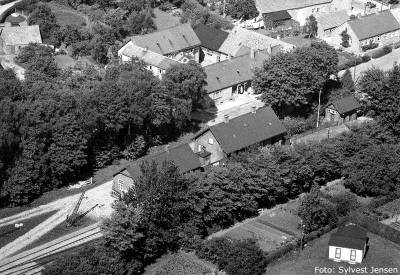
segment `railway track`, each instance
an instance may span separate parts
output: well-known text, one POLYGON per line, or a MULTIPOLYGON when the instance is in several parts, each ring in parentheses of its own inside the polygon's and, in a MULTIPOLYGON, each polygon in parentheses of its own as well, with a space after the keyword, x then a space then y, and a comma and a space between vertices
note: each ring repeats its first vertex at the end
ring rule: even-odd
POLYGON ((29 250, 7 258, 0 260, 0 274, 4 275, 35 274, 39 274, 44 267, 44 265, 54 260, 54 256, 61 252, 75 248, 88 242, 93 241, 103 236, 98 223, 84 228, 83 228, 75 232, 29 250))

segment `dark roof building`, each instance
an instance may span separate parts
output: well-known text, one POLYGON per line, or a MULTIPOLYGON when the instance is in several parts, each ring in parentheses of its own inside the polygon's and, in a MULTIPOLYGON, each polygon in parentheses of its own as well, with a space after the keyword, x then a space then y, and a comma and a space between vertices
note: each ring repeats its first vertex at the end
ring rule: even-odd
POLYGON ((290 20, 292 18, 290 14, 285 10, 281 11, 278 11, 265 14, 263 15, 266 16, 271 20, 274 21, 290 20))
POLYGON ((192 28, 189 23, 187 23, 159 31, 143 35, 132 36, 131 40, 135 45, 163 55, 175 53, 188 49, 200 46, 201 42, 192 28))
POLYGON ((201 166, 198 155, 195 154, 191 149, 187 143, 165 150, 161 152, 149 155, 136 160, 117 174, 121 173, 127 176, 132 177, 140 175, 141 171, 141 165, 145 162, 151 163, 154 161, 160 167, 164 161, 172 161, 179 169, 180 173, 185 173, 200 168, 201 166))
POLYGON ((358 110, 361 106, 359 102, 357 101, 353 95, 351 95, 340 99, 332 101, 329 105, 331 104, 339 114, 344 115, 358 110))
POLYGON ((271 56, 267 52, 263 51, 256 52, 256 51, 251 52, 251 49, 247 49, 252 53, 240 56, 210 65, 203 67, 207 76, 206 80, 207 84, 205 88, 209 94, 210 93, 226 88, 251 80, 253 76, 254 69, 261 66, 265 60, 271 56))
POLYGON ((203 24, 198 24, 198 25, 194 27, 194 31, 199 39, 200 39, 201 43, 202 46, 211 50, 218 51, 220 47, 225 40, 228 36, 229 33, 203 24))
POLYGON ((229 154, 234 152, 275 137, 281 136, 286 133, 286 129, 282 123, 271 108, 267 106, 254 111, 231 119, 227 122, 224 122, 210 126, 197 133, 196 138, 209 130, 213 135, 225 153, 229 154))
POLYGON ((336 232, 332 234, 328 244, 330 246, 341 247, 355 249, 360 250, 364 250, 367 240, 367 231, 363 228, 354 224, 350 224, 339 228, 336 232))
POLYGON ((360 41, 387 33, 393 32, 400 29, 400 24, 393 15, 390 10, 386 10, 377 14, 372 14, 364 16, 354 20, 349 20, 348 25, 353 31, 356 36, 360 41))

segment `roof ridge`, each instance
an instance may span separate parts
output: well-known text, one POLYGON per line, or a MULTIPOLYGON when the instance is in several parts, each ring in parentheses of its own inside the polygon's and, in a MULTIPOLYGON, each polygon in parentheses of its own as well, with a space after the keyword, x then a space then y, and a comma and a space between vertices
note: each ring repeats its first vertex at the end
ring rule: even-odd
POLYGON ((157 31, 148 33, 147 34, 135 35, 131 37, 131 39, 135 37, 144 37, 152 35, 156 33, 161 33, 171 30, 171 29, 180 27, 184 26, 189 25, 192 30, 194 29, 190 26, 190 23, 184 23, 182 24, 181 24, 167 28, 157 31))

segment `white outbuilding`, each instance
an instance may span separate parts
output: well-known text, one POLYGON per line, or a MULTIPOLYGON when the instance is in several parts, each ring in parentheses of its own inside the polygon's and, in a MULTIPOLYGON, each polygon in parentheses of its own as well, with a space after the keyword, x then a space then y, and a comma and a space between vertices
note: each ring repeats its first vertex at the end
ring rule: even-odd
POLYGON ((365 229, 353 224, 349 224, 339 228, 336 232, 331 235, 329 242, 329 259, 333 260, 337 262, 347 262, 351 264, 361 263, 365 255, 367 247, 367 232, 365 229))

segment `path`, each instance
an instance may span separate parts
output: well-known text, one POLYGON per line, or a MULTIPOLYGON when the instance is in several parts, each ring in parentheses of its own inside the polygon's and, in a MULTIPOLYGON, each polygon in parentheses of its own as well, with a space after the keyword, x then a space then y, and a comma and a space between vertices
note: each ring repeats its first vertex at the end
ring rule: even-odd
MULTIPOLYGON (((355 79, 356 81, 359 79, 363 72, 364 72, 371 68, 375 67, 381 69, 385 71, 390 70, 393 66, 394 62, 397 61, 400 65, 400 48, 396 49, 395 49, 390 53, 386 55, 376 59, 372 59, 368 62, 360 64, 354 67, 349 68, 352 74, 353 77, 354 73, 354 69, 355 67, 355 75, 356 75, 355 79)), ((343 70, 339 72, 339 76, 342 76, 344 74, 345 70, 343 70)))
MULTIPOLYGON (((59 210, 58 212, 25 234, 6 245, 0 249, 0 259, 6 258, 25 247, 47 233, 65 220, 67 215, 71 212, 77 201, 80 195, 81 194, 76 194, 52 202, 48 204, 39 206, 37 207, 0 220, 0 227, 16 223, 25 219, 29 218, 52 211, 59 210)), ((112 181, 109 181, 86 191, 84 200, 82 202, 79 211, 83 212, 98 204, 99 206, 89 213, 87 216, 98 221, 110 216, 112 212, 112 208, 113 198, 111 197, 112 181)))

